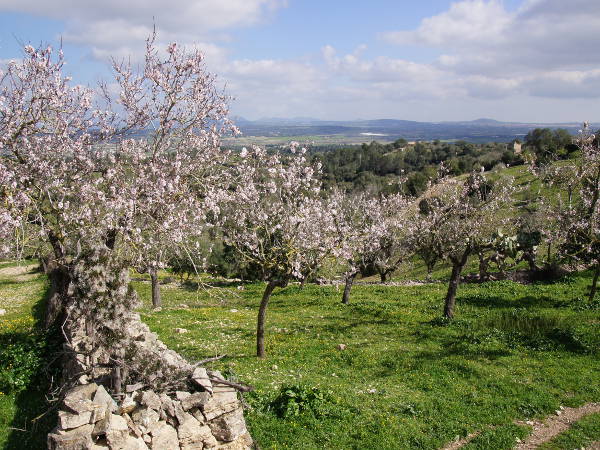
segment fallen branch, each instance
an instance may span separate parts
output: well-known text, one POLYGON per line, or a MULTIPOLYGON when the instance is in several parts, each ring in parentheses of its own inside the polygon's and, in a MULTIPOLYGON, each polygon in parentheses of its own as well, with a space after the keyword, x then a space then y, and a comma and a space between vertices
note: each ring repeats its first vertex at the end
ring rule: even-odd
POLYGON ((219 360, 226 357, 227 355, 224 354, 224 355, 217 356, 204 359, 200 361, 199 361, 192 365, 192 368, 196 368, 197 367, 205 364, 211 362, 219 360))
POLYGON ((232 387, 241 392, 249 392, 254 390, 254 387, 247 385, 236 383, 217 377, 211 376, 209 374, 209 378, 211 382, 215 382, 226 385, 232 387))

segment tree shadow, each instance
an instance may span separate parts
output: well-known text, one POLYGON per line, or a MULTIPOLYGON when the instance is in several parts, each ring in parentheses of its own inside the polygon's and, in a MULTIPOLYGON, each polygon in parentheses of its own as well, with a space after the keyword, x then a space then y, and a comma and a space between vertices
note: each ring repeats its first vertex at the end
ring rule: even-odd
POLYGON ((0 334, 0 344, 5 348, 10 345, 17 349, 22 348, 26 351, 31 350, 33 345, 37 347, 37 354, 42 358, 27 378, 27 384, 15 395, 14 416, 10 426, 10 431, 4 449, 6 450, 43 449, 47 447, 47 435, 55 426, 57 422, 57 417, 56 413, 47 402, 46 397, 58 372, 58 367, 55 362, 61 341, 60 334, 57 329, 45 330, 43 326, 46 306, 50 290, 47 290, 43 298, 33 306, 32 312, 35 322, 33 332, 14 332, 0 334))
POLYGON ((548 296, 534 296, 530 295, 518 298, 519 299, 511 299, 501 296, 483 296, 480 294, 475 294, 473 295, 461 296, 457 298, 457 304, 462 305, 467 305, 484 308, 493 309, 522 308, 544 307, 555 306, 556 300, 548 296))

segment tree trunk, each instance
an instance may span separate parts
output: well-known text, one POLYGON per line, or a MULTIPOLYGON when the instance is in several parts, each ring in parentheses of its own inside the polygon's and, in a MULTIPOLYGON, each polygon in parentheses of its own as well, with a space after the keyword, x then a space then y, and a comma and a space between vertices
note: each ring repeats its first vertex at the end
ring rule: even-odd
POLYGON ((302 278, 300 282, 300 289, 304 289, 306 281, 308 277, 309 276, 306 276, 302 278))
POLYGON ((427 271, 427 273, 426 277, 427 281, 431 281, 432 279, 432 274, 435 266, 437 262, 437 258, 433 256, 429 256, 431 257, 423 257, 423 259, 426 265, 427 271))
POLYGON ((479 280, 482 281, 486 281, 489 279, 488 268, 488 259, 481 253, 478 254, 479 260, 479 280))
POLYGON ((259 309, 257 324, 257 357, 262 358, 266 357, 264 338, 265 327, 266 317, 266 313, 270 297, 273 291, 278 284, 276 281, 269 281, 263 294, 259 309))
POLYGON ((49 328, 54 324, 64 322, 65 316, 64 308, 68 294, 68 290, 71 280, 69 273, 67 268, 58 264, 54 261, 50 261, 46 267, 47 274, 50 282, 50 287, 46 299, 46 308, 44 320, 44 324, 45 328, 49 328))
POLYGON ((428 281, 432 281, 432 274, 435 264, 435 260, 432 264, 431 261, 427 261, 426 264, 427 271, 426 280, 428 281))
POLYGON ((600 273, 600 263, 597 263, 596 266, 593 279, 592 284, 590 288, 589 301, 593 301, 596 293, 597 287, 597 283, 600 273))
POLYGON ((353 282, 358 273, 359 272, 353 272, 346 277, 345 286, 342 299, 342 303, 347 305, 348 303, 349 305, 349 297, 353 282))
POLYGON ((387 272, 380 272, 380 275, 381 283, 386 283, 387 281, 387 276, 388 276, 387 272))
POLYGON ((152 301, 153 308, 161 307, 161 301, 160 288, 157 270, 154 268, 149 270, 149 272, 151 279, 152 301))
POLYGON ((451 319, 454 317, 454 310, 457 290, 460 282, 461 273, 470 253, 470 249, 466 249, 460 259, 452 259, 453 267, 445 302, 444 311, 444 317, 451 319))

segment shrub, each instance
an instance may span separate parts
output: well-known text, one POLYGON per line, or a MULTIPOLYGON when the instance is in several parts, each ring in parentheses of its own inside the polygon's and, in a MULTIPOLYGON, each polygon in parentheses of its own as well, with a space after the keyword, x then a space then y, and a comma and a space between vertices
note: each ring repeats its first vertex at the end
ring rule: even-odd
POLYGON ((12 392, 17 392, 26 389, 36 378, 44 364, 45 349, 46 345, 43 336, 33 333, 12 333, 0 335, 0 391, 7 393, 12 392))
POLYGON ((279 418, 288 418, 305 414, 312 414, 317 418, 335 415, 343 409, 338 408, 337 401, 333 396, 332 391, 324 391, 317 387, 313 387, 304 385, 289 385, 282 386, 277 396, 270 402, 269 407, 279 418))

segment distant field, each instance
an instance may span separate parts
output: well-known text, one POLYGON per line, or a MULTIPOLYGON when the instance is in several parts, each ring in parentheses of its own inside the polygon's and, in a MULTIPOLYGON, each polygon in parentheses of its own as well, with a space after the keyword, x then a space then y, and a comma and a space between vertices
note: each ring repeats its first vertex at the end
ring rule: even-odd
POLYGON ((292 141, 296 141, 307 146, 332 145, 358 145, 375 140, 382 143, 389 143, 395 140, 384 136, 360 136, 340 135, 308 135, 286 136, 244 136, 233 138, 223 138, 224 147, 229 148, 237 148, 254 144, 265 147, 282 146, 286 146, 292 141))

